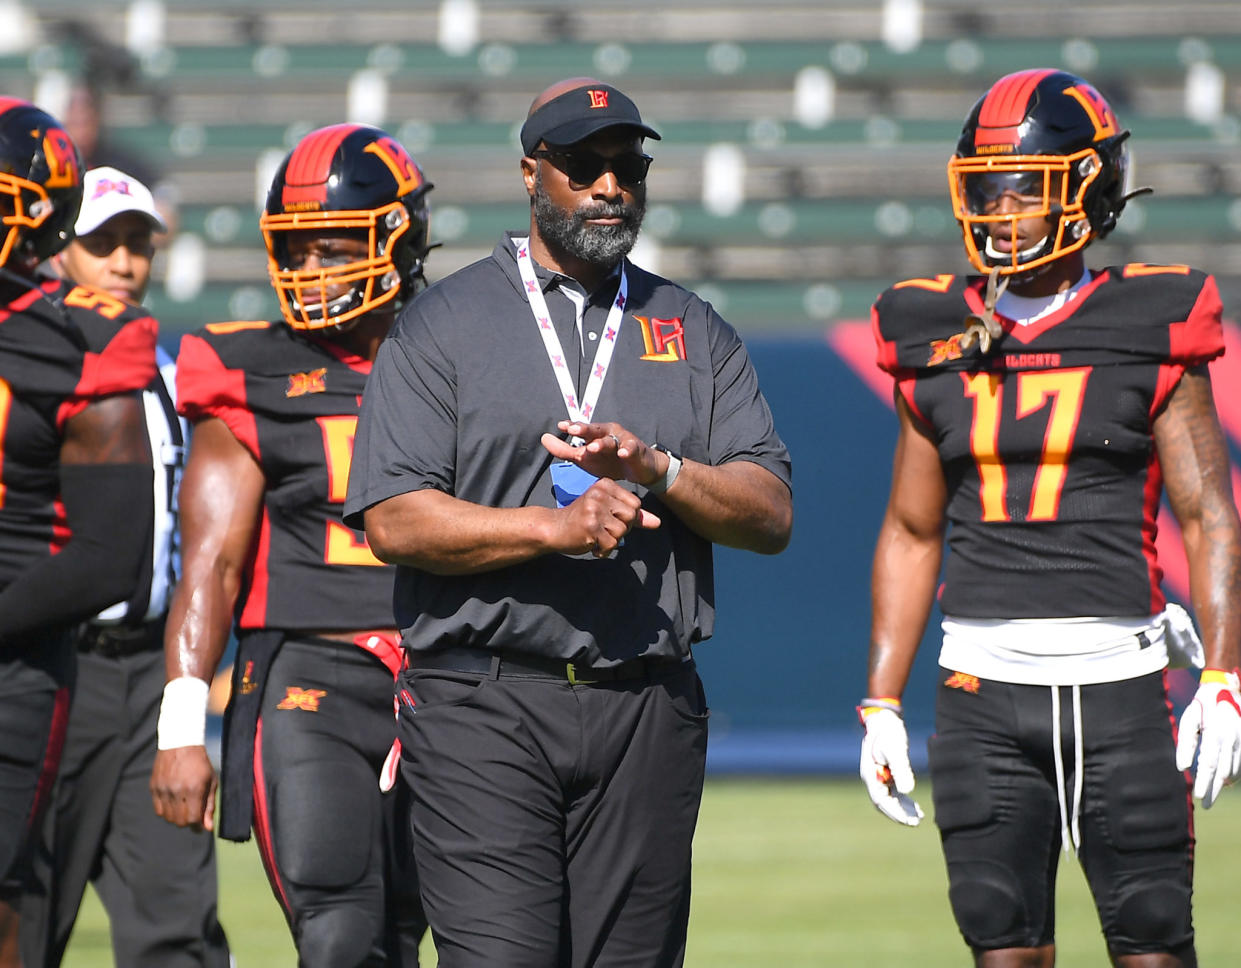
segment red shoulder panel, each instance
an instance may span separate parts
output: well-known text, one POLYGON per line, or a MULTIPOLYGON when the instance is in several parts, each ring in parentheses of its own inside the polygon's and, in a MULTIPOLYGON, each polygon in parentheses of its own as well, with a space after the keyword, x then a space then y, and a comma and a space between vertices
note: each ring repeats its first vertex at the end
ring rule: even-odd
POLYGON ((1171 323, 1169 327, 1169 355, 1172 361, 1194 365, 1208 361, 1222 355, 1224 351, 1224 341, 1222 323, 1222 304, 1215 278, 1208 275, 1197 298, 1185 321, 1171 323))
POLYGON ((125 323, 100 353, 85 352, 81 376, 74 396, 93 397, 144 389, 155 379, 157 370, 155 352, 158 325, 152 317, 144 316, 125 323))
POLYGON ((260 452, 255 417, 248 407, 244 371, 226 367, 212 346, 202 336, 187 334, 182 337, 177 364, 176 386, 178 412, 192 422, 214 416, 224 421, 234 435, 258 459, 260 452))
POLYGON ((146 316, 126 322, 99 353, 84 351, 81 372, 73 394, 65 398, 56 413, 57 427, 63 427, 65 422, 84 410, 94 400, 110 395, 139 391, 150 385, 158 371, 155 352, 158 325, 152 317, 146 316))

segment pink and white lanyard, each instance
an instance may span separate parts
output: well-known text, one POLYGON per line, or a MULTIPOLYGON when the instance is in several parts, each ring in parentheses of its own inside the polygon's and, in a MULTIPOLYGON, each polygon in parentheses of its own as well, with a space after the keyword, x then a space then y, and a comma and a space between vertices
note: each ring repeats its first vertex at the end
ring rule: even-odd
MULTIPOLYGON (((627 278, 622 261, 617 295, 610 309, 591 369, 585 391, 580 401, 577 396, 575 382, 570 377, 562 346, 555 331, 541 287, 536 277, 533 262, 529 252, 528 238, 514 238, 517 262, 528 302, 541 335, 571 421, 582 423, 591 422, 612 358, 623 319, 627 296, 627 278)), ((580 438, 575 438, 570 442, 580 444, 580 438)))

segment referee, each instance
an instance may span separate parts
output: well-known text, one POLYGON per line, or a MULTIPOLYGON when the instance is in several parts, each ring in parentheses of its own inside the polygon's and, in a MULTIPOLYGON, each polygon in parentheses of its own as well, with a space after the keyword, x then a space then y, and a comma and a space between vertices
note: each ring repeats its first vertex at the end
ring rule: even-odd
MULTIPOLYGON (((217 874, 211 833, 170 826, 153 813, 148 785, 156 747, 156 725, 165 676, 162 643, 167 606, 179 569, 175 492, 183 463, 185 429, 173 405, 174 362, 164 350, 157 350, 160 374, 142 396, 154 468, 154 527, 150 552, 127 600, 113 605, 77 630, 78 673, 59 774, 34 860, 34 875, 22 900, 21 954, 26 968, 60 966, 88 880, 94 884, 110 918, 115 964, 132 968, 227 968, 231 957, 217 917, 217 874)), ((103 292, 99 298, 140 305, 151 275, 152 231, 167 231, 146 186, 113 167, 87 171, 75 239, 49 263, 58 276, 103 292)))

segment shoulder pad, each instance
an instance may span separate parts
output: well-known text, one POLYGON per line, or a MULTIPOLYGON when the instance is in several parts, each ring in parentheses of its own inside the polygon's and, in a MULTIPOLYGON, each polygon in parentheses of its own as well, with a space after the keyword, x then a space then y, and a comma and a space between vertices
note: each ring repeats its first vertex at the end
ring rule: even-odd
POLYGON ((877 344, 879 366, 889 373, 917 369, 960 358, 960 349, 953 350, 953 339, 964 331, 966 317, 976 310, 967 301, 967 293, 973 293, 980 308, 982 277, 943 274, 932 278, 904 280, 895 284, 880 294, 872 310, 872 323, 877 344))
POLYGON ((1222 324, 1222 305, 1216 281, 1211 274, 1183 265, 1156 265, 1132 263, 1109 268, 1111 294, 1117 318, 1138 350, 1147 348, 1174 363, 1195 365, 1222 355, 1224 348, 1222 324))

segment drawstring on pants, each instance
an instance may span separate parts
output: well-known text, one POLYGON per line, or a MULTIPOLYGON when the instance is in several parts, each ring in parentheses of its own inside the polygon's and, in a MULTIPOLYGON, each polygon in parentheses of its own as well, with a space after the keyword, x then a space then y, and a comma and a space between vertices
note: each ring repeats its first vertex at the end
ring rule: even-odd
POLYGON ((1062 850, 1077 852, 1080 848, 1080 812, 1084 773, 1083 762, 1083 745, 1080 685, 1072 685, 1072 689, 1074 773, 1072 812, 1068 812, 1065 771, 1063 759, 1062 744, 1060 686, 1051 686, 1052 720, 1054 728, 1053 749, 1057 781, 1057 792, 1061 821, 1062 850))

